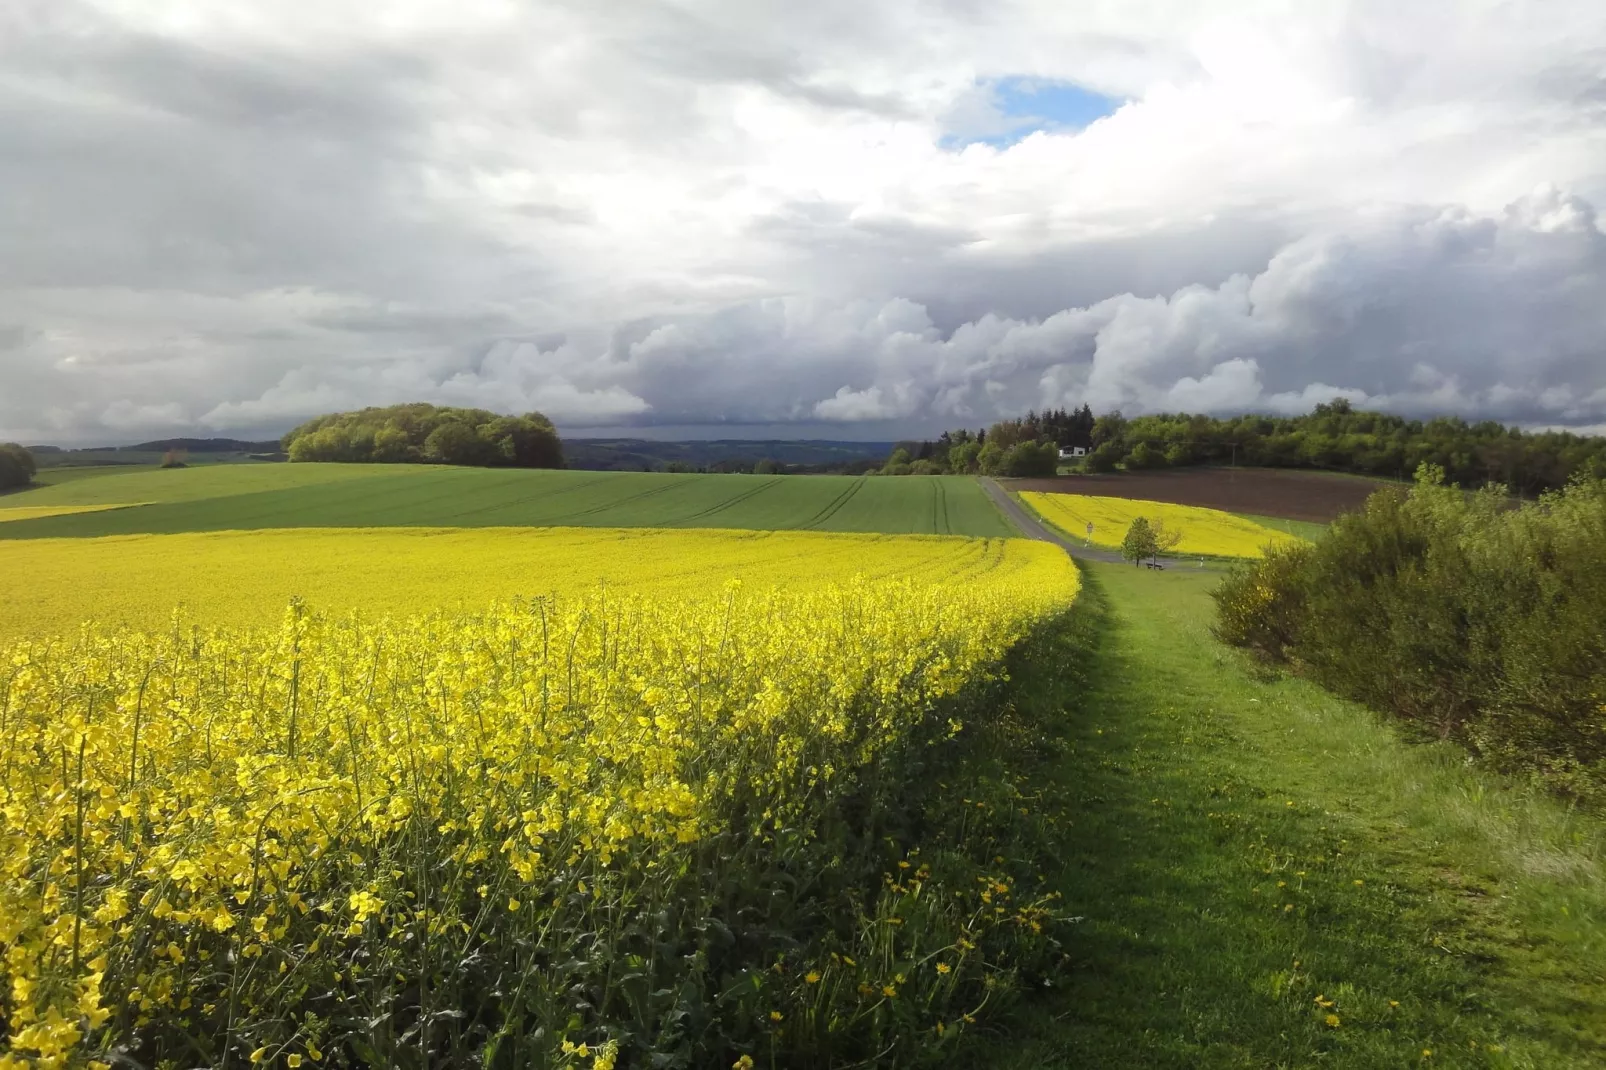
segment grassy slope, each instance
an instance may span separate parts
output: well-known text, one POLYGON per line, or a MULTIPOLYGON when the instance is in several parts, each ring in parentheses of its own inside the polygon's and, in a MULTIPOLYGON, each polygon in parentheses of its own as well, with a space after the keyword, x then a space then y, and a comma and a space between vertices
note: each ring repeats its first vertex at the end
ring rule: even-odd
POLYGON ((525 526, 684 527, 1009 536, 1014 533, 974 480, 963 477, 908 477, 889 479, 819 476, 783 477, 469 469, 424 466, 262 465, 112 474, 30 491, 14 500, 17 505, 84 504, 152 502, 137 509, 9 522, 0 539, 292 527, 443 526, 525 526))
POLYGON ((1269 528, 1281 531, 1313 542, 1323 538, 1329 529, 1329 525, 1309 521, 1295 520, 1278 517, 1245 513, 1232 513, 1234 515, 1269 528))
POLYGON ((77 505, 125 503, 167 503, 199 501, 291 489, 431 471, 427 466, 394 466, 289 465, 264 463, 258 464, 194 466, 182 469, 98 467, 43 470, 36 479, 42 485, 4 503, 8 505, 77 505))
POLYGON ((1082 610, 1096 616, 1082 708, 1072 712, 1061 776, 1081 846, 1058 877, 1069 907, 1087 918, 1068 949, 1077 964, 1069 987, 1023 1007, 1008 1044, 994 1047, 996 1067, 1578 1067, 1606 1065, 1606 827, 1469 770, 1452 748, 1406 744, 1369 714, 1297 679, 1261 680, 1208 635, 1210 577, 1093 565, 1082 610))

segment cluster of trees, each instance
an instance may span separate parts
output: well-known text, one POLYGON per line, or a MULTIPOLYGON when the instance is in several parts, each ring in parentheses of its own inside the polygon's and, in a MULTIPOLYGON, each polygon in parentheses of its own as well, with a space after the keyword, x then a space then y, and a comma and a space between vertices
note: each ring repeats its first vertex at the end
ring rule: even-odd
POLYGON ((1394 715, 1434 736, 1459 740, 1486 762, 1507 772, 1536 772, 1569 795, 1606 805, 1606 720, 1600 715, 1606 680, 1606 479, 1579 477, 1565 488, 1514 508, 1498 485, 1470 495, 1446 483, 1443 469, 1424 465, 1414 488, 1389 487, 1370 497, 1364 510, 1342 516, 1323 540, 1274 550, 1260 563, 1226 579, 1216 592, 1218 635, 1273 661, 1297 666, 1331 689, 1394 715))
POLYGON ((1025 477, 1052 476, 1057 473, 1060 449, 1078 446, 1090 448, 1097 421, 1087 405, 1077 410, 1050 410, 1042 413, 1030 412, 1023 418, 1000 421, 988 428, 973 433, 965 428, 945 432, 934 440, 899 443, 883 467, 882 474, 981 474, 1025 477))
POLYGON ((935 440, 899 442, 881 470, 882 474, 981 474, 1027 477, 1056 475, 1061 447, 1089 446, 1096 420, 1087 405, 1077 410, 1051 410, 993 424, 990 428, 973 432, 963 428, 945 432, 935 440))
POLYGON ((37 470, 35 459, 27 449, 15 443, 2 443, 0 447, 0 490, 28 485, 32 480, 37 470))
POLYGON ((324 415, 306 422, 285 435, 281 442, 291 461, 323 461, 369 463, 421 462, 460 465, 560 468, 564 463, 561 443, 552 422, 539 412, 507 417, 486 410, 445 407, 419 403, 324 415))
POLYGON ((1059 450, 1078 447, 1089 452, 1079 463, 1087 472, 1135 471, 1188 466, 1230 464, 1279 468, 1312 468, 1402 479, 1425 462, 1445 470, 1450 480, 1472 487, 1495 482, 1527 497, 1562 487, 1575 473, 1606 475, 1606 438, 1559 432, 1528 432, 1491 421, 1471 423, 1451 416, 1422 421, 1355 409, 1341 398, 1296 418, 1249 415, 1221 419, 1199 414, 1157 414, 1128 419, 1117 411, 1095 417, 1090 408, 1050 410, 996 423, 984 431, 952 430, 931 441, 901 442, 882 470, 888 474, 973 473, 1030 476, 1055 474, 1059 450))
POLYGON ((1472 423, 1451 416, 1424 421, 1358 410, 1342 399, 1316 406, 1311 414, 1285 418, 1251 415, 1222 419, 1190 414, 1162 414, 1126 419, 1116 412, 1097 418, 1085 467, 1090 471, 1135 470, 1210 464, 1233 464, 1283 468, 1314 468, 1402 479, 1425 463, 1445 470, 1448 479, 1469 487, 1495 482, 1527 496, 1563 487, 1574 474, 1606 474, 1606 439, 1563 432, 1527 432, 1492 421, 1472 423))

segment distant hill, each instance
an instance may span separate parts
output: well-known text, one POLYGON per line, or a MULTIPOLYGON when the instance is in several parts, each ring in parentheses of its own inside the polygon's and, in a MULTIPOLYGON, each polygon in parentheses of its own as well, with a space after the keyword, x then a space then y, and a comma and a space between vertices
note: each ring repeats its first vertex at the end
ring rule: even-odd
MULTIPOLYGON (((672 467, 704 471, 750 471, 761 461, 771 461, 786 471, 857 474, 880 465, 895 443, 822 440, 750 440, 664 441, 628 438, 564 440, 565 468, 608 471, 662 471, 672 467)), ((189 453, 191 461, 236 460, 284 460, 281 440, 256 441, 227 438, 174 438, 121 446, 107 446, 76 449, 45 445, 28 446, 42 467, 158 464, 170 449, 189 453)))
POLYGON ((279 439, 260 441, 239 440, 230 438, 174 438, 165 440, 157 440, 119 448, 126 451, 149 452, 164 452, 171 449, 180 449, 195 453, 221 453, 232 452, 255 453, 274 453, 282 450, 279 439))
POLYGON ((760 461, 769 460, 789 469, 816 471, 853 471, 875 466, 892 451, 893 443, 822 440, 747 440, 661 441, 625 438, 607 439, 565 439, 566 466, 572 469, 609 470, 661 470, 675 463, 697 469, 749 470, 760 461))
POLYGON ((190 463, 225 463, 284 460, 278 440, 255 441, 220 438, 208 439, 176 438, 165 440, 156 440, 133 445, 78 448, 38 445, 28 447, 41 469, 116 466, 160 465, 172 450, 189 456, 190 463))

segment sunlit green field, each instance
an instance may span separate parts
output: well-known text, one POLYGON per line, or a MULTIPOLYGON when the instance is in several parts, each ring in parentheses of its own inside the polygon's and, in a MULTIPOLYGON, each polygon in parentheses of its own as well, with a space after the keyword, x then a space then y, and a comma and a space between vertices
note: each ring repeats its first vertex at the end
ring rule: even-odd
POLYGON ((12 520, 0 525, 0 539, 308 527, 476 527, 543 526, 699 528, 939 534, 1007 537, 1015 534, 973 479, 962 477, 912 477, 778 476, 550 471, 399 465, 277 464, 118 472, 80 477, 0 499, 0 517, 8 508, 149 503, 134 508, 12 520))

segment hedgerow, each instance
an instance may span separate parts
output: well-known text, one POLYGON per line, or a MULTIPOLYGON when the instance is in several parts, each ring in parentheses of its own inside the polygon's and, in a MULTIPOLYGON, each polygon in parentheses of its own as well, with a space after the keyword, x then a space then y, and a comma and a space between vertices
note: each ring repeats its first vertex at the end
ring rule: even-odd
POLYGON ((1274 662, 1289 663, 1332 689, 1390 713, 1433 736, 1458 740, 1489 764, 1506 772, 1538 774, 1559 791, 1597 802, 1606 801, 1606 481, 1583 478, 1534 502, 1514 506, 1498 488, 1469 494, 1444 483, 1442 471, 1424 465, 1413 488, 1381 490, 1362 510, 1336 521, 1328 538, 1314 546, 1284 547, 1229 577, 1216 591, 1218 636, 1274 662))

